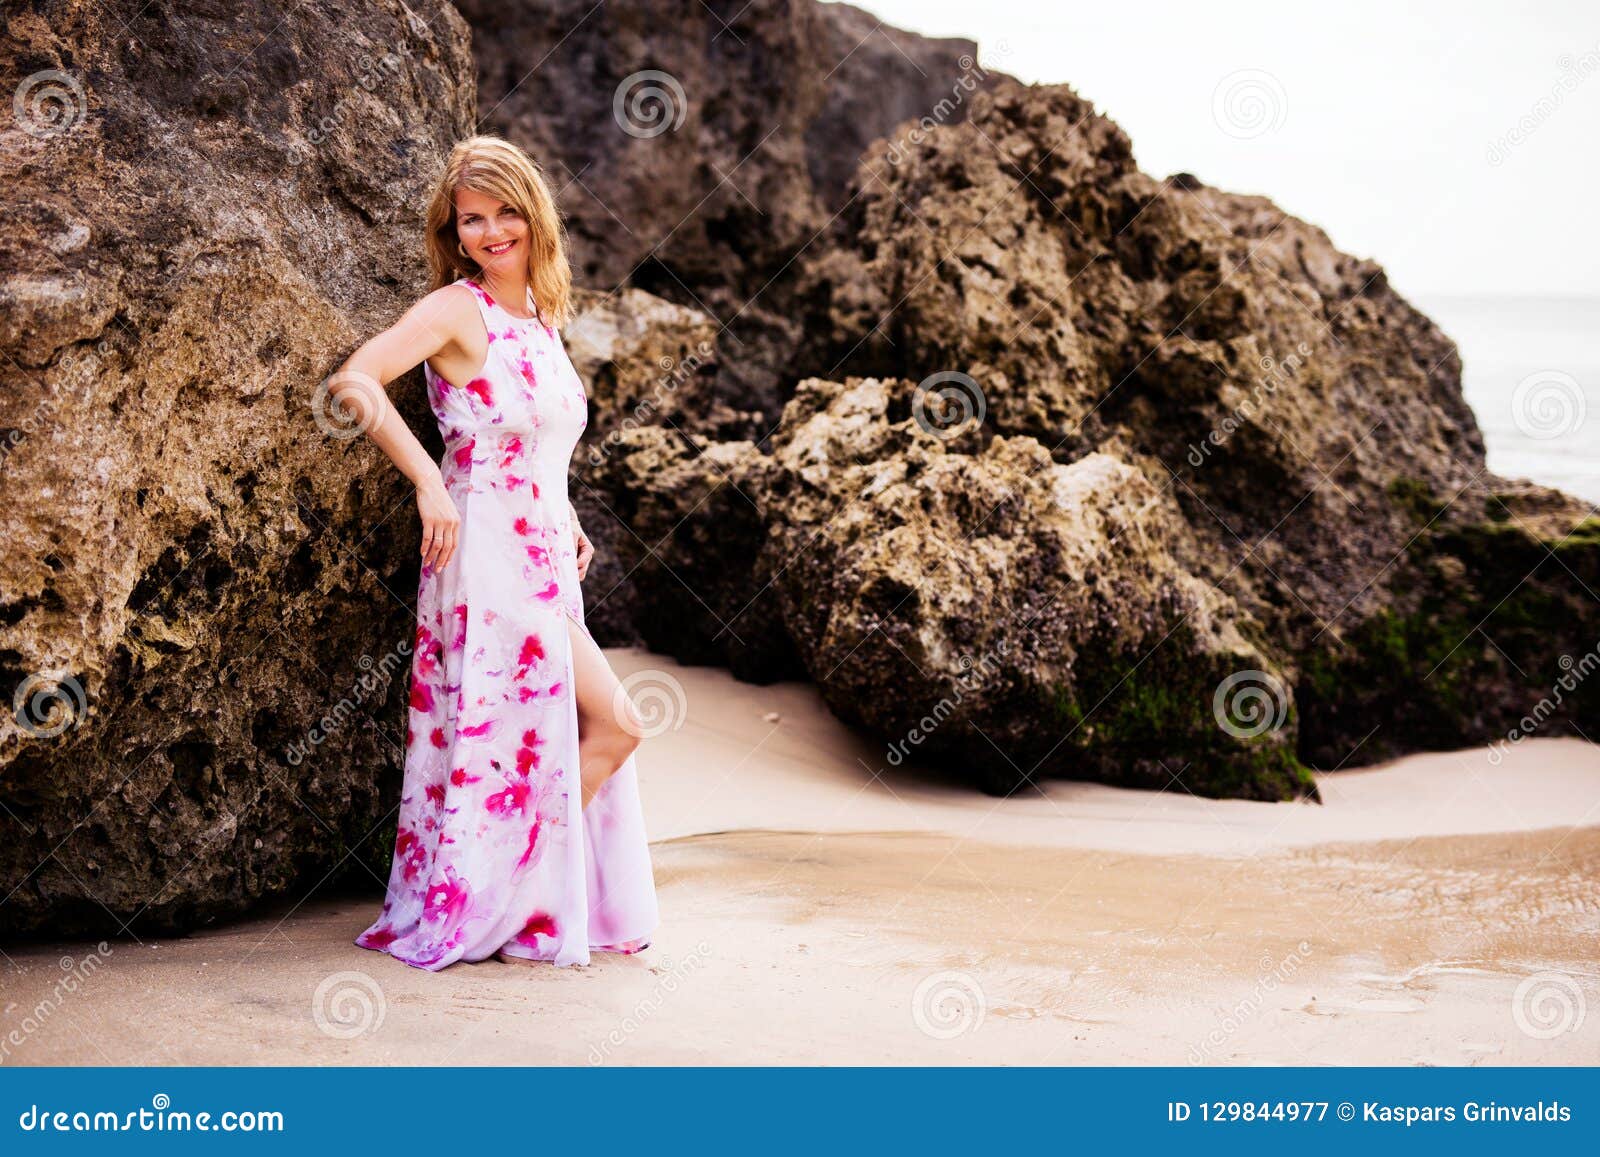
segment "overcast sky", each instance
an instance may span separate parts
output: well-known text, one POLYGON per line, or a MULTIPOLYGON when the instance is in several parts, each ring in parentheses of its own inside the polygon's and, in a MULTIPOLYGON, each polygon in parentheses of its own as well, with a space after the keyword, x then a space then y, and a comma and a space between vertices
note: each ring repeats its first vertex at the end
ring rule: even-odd
POLYGON ((1064 0, 860 0, 886 22, 930 35, 965 35, 980 42, 979 63, 1031 82, 1067 82, 1128 131, 1140 167, 1158 178, 1184 169, 1223 189, 1266 194, 1285 209, 1322 227, 1342 250, 1381 261, 1401 293, 1600 293, 1600 0, 1528 0, 1527 4, 1394 0, 1309 5, 1241 0, 1096 3, 1064 0))

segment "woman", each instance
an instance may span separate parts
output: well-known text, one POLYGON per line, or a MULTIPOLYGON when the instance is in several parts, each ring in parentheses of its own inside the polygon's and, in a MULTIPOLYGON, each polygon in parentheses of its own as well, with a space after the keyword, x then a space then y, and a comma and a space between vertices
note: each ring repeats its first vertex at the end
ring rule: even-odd
POLYGON ((415 485, 422 532, 416 644, 412 660, 404 781, 395 852, 382 914, 354 943, 435 972, 460 959, 589 963, 591 949, 630 953, 645 947, 659 917, 632 756, 643 729, 637 711, 586 628, 580 586, 593 552, 567 496, 567 466, 586 422, 587 397, 556 330, 570 318, 570 275, 561 220, 541 170, 524 152, 501 139, 479 135, 455 146, 431 199, 425 245, 435 288, 392 327, 361 346, 329 383, 340 404, 359 412, 363 428, 415 485), (433 462, 390 403, 382 386, 421 363, 445 445, 442 462, 433 462))

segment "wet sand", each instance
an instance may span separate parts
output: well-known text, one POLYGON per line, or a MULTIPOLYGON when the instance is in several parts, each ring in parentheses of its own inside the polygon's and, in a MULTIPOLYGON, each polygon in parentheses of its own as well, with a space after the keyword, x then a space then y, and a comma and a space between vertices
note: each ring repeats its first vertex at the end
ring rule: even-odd
POLYGON ((637 651, 611 651, 618 672, 676 681, 688 710, 685 726, 647 741, 639 759, 664 923, 649 950, 568 970, 488 961, 429 974, 350 944, 382 898, 305 897, 230 928, 160 942, 38 945, 6 949, 0 1004, 0 1064, 889 1064, 1597 1064, 1600 1056, 1600 748, 1575 740, 1532 740, 1495 766, 1482 750, 1423 756, 1319 777, 1325 805, 1200 800, 1179 788, 1151 794, 1062 781, 1002 802, 928 775, 884 766, 881 752, 830 718, 809 686, 753 687, 637 651))

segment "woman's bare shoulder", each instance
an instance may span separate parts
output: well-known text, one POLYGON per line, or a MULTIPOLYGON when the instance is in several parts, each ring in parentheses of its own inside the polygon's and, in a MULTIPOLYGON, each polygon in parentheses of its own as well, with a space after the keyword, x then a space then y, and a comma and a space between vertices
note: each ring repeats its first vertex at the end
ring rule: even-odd
POLYGON ((470 334, 472 325, 477 321, 478 311, 471 290, 463 284, 453 283, 432 291, 414 303, 396 324, 409 328, 427 328, 451 340, 470 334))

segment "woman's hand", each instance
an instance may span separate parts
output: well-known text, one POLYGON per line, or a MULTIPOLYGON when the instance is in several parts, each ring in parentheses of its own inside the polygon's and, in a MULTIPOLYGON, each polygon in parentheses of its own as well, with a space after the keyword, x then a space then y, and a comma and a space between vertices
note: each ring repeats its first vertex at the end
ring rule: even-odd
POLYGON ((578 577, 581 582, 584 578, 594 552, 593 546, 577 521, 575 509, 572 518, 573 540, 576 556, 576 564, 578 577))
POLYGON ((422 526, 421 552, 424 565, 431 565, 435 571, 446 566, 455 552, 460 521, 460 515, 441 478, 418 488, 417 500, 422 526))

